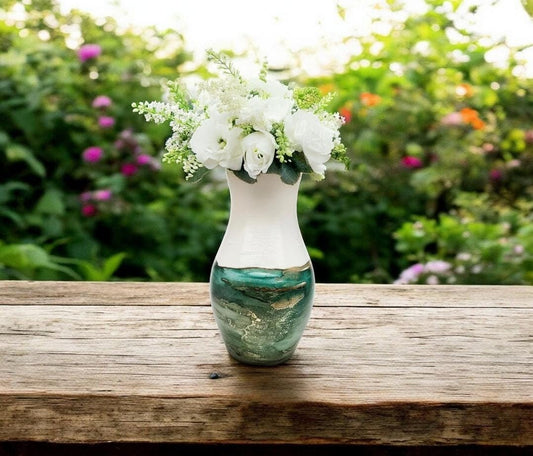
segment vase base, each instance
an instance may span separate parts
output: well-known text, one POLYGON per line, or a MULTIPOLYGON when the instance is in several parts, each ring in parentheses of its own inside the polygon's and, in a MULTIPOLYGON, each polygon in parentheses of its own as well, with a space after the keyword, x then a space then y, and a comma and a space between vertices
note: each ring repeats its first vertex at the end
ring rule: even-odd
POLYGON ((211 301, 215 318, 228 352, 235 359, 245 364, 271 366, 286 362, 293 354, 301 337, 309 317, 312 305, 314 290, 314 277, 311 264, 307 263, 301 267, 286 269, 248 268, 235 268, 221 267, 215 262, 212 269, 210 284, 211 301))
POLYGON ((232 358, 241 363, 253 366, 262 366, 269 367, 283 364, 289 361, 292 357, 294 353, 295 349, 292 350, 288 353, 284 354, 284 356, 277 358, 268 358, 260 356, 255 353, 239 351, 232 350, 230 347, 226 347, 228 353, 232 358))

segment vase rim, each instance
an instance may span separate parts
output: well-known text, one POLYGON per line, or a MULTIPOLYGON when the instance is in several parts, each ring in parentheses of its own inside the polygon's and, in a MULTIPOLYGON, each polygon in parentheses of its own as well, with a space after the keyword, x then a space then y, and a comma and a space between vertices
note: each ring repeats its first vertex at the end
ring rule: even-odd
POLYGON ((279 179, 281 183, 285 185, 290 186, 298 185, 301 181, 302 177, 302 172, 298 173, 298 179, 293 184, 287 183, 283 181, 280 174, 271 172, 264 173, 260 173, 256 178, 256 182, 247 182, 241 179, 230 169, 226 169, 226 177, 229 179, 240 181, 249 185, 253 185, 262 180, 272 180, 274 175, 279 179))

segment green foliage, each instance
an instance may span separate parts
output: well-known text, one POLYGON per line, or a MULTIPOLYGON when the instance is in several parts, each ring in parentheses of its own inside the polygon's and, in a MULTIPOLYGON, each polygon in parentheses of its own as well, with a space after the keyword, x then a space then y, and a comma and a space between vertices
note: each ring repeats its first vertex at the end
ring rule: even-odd
MULTIPOLYGON (((438 277, 439 282, 469 284, 529 284, 533 278, 532 220, 530 204, 527 212, 507 207, 491 207, 487 205, 487 195, 463 194, 457 198, 458 206, 451 214, 441 214, 437 220, 431 220, 425 217, 418 217, 414 222, 406 222, 396 231, 397 249, 410 264, 426 264, 435 259, 447 262, 451 267, 438 277)), ((428 277, 422 276, 410 283, 422 283, 428 277)))
MULTIPOLYGON (((302 90, 300 100, 308 106, 327 101, 345 117, 341 142, 347 146, 347 167, 330 165, 323 181, 303 180, 299 200, 299 220, 319 282, 394 282, 407 269, 411 282, 533 284, 533 124, 533 80, 520 77, 520 61, 514 48, 507 67, 488 64, 484 54, 496 47, 456 26, 440 0, 428 0, 428 12, 391 24, 390 32, 346 39, 358 44, 342 72, 303 81, 302 86, 321 86, 321 92, 302 90), (333 100, 321 93, 335 93, 333 100)), ((206 281, 228 219, 229 200, 223 177, 211 172, 198 183, 187 182, 174 160, 162 163, 165 141, 171 130, 164 124, 149 124, 131 110, 132 103, 160 98, 161 88, 181 75, 181 64, 188 60, 183 37, 173 31, 119 31, 113 19, 97 20, 78 12, 62 15, 53 1, 23 2, 28 13, 25 21, 0 21, 0 195, 0 279, 133 280, 206 281), (101 54, 82 62, 76 53, 82 43, 101 45, 101 54), (111 98, 111 106, 96 108, 91 104, 101 94, 111 98), (93 156, 99 159, 85 162, 82 154, 90 147, 100 148, 93 156), (115 123, 106 129, 98 125, 99 116, 113 117, 115 123), (79 30, 83 43, 74 41, 79 30)), ((187 109, 180 87, 170 85, 168 95, 187 109)), ((305 166, 298 154, 287 150, 283 156, 297 166, 305 166)), ((279 171, 290 182, 295 176, 281 163, 279 171)), ((447 2, 447 8, 456 9, 461 2, 447 2)), ((17 2, 10 0, 2 6, 6 11, 17 2)), ((203 66, 196 73, 206 77, 208 71, 203 66)))
POLYGON ((523 228, 507 235, 513 237, 509 243, 519 245, 516 236, 523 238, 528 212, 523 203, 533 197, 533 130, 529 114, 533 108, 533 80, 519 77, 520 63, 514 56, 519 49, 510 49, 511 58, 508 67, 494 66, 486 61, 485 55, 493 46, 464 30, 457 28, 442 6, 443 1, 434 0, 427 12, 392 25, 390 33, 357 39, 362 49, 348 61, 344 71, 310 82, 314 85, 322 83, 326 89, 335 91, 337 110, 348 119, 343 129, 343 140, 352 163, 348 172, 331 179, 331 175, 314 191, 309 189, 313 214, 303 214, 305 237, 312 247, 326 253, 315 262, 320 280, 336 282, 355 281, 389 282, 395 280, 402 270, 414 262, 425 262, 439 259, 449 261, 466 251, 484 272, 455 280, 501 283, 531 283, 530 243, 522 244, 525 254, 514 256, 512 274, 508 259, 513 251, 498 247, 505 236, 497 230, 499 220, 486 221, 478 211, 467 224, 457 213, 469 209, 462 204, 465 194, 472 195, 471 201, 485 208, 499 207, 523 218, 523 228), (471 236, 467 243, 463 236, 471 236))
POLYGON ((77 12, 61 16, 55 2, 25 2, 27 18, 12 25, 8 21, 0 22, 0 156, 3 162, 0 172, 0 278, 100 280, 200 280, 206 277, 212 257, 223 233, 227 194, 224 188, 208 192, 187 183, 186 192, 183 177, 170 165, 161 167, 160 156, 169 127, 148 125, 131 111, 131 104, 141 99, 159 97, 162 80, 174 78, 180 65, 188 59, 181 36, 174 31, 160 32, 149 28, 140 33, 133 31, 119 32, 112 18, 97 22, 87 15, 77 12), (102 53, 83 61, 77 55, 80 44, 99 44, 102 53), (101 157, 93 161, 84 161, 83 152, 90 147, 100 148, 101 157), (110 106, 92 107, 93 100, 102 95, 110 98, 110 106), (100 116, 111 117, 115 123, 106 129, 97 123, 100 116), (84 42, 73 42, 78 30, 84 42), (159 57, 153 55, 164 48, 169 51, 159 57))

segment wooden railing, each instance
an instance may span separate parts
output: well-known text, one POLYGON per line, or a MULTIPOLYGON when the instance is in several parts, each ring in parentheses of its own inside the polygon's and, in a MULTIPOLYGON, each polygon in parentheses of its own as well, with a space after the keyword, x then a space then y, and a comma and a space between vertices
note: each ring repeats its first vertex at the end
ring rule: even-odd
POLYGON ((294 356, 286 365, 265 368, 242 365, 228 357, 210 309, 208 284, 199 283, 36 282, 0 281, 0 442, 42 442, 91 444, 109 442, 212 444, 416 446, 504 446, 530 451, 533 447, 533 286, 418 286, 318 284, 311 319, 294 356))

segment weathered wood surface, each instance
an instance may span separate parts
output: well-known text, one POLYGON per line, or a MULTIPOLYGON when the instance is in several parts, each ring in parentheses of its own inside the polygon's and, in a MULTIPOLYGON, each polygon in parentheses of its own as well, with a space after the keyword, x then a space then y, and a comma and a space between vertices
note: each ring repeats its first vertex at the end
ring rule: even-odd
POLYGON ((0 281, 0 441, 101 442, 165 442, 426 445, 533 445, 533 287, 487 286, 411 286, 318 284, 312 317, 295 355, 287 365, 270 368, 244 366, 228 358, 211 312, 207 284, 177 283, 113 283, 0 281))

